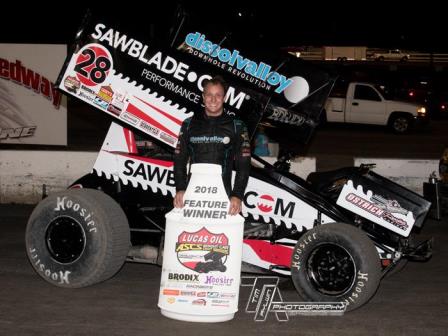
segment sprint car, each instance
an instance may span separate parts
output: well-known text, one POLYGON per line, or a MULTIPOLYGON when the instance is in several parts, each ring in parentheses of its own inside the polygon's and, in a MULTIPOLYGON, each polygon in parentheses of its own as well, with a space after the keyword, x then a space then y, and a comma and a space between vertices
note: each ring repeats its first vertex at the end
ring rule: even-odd
MULTIPOLYGON (((59 89, 98 109, 113 120, 91 172, 77 180, 66 190, 51 194, 39 203, 30 216, 26 231, 26 248, 31 265, 42 278, 58 287, 77 288, 92 285, 108 279, 118 272, 126 260, 162 264, 165 214, 172 209, 172 198, 175 191, 172 156, 182 121, 200 108, 201 81, 212 73, 225 75, 230 85, 226 100, 226 113, 238 116, 246 122, 252 137, 261 121, 267 124, 284 144, 307 142, 320 119, 320 114, 334 82, 332 75, 287 55, 281 56, 243 51, 240 39, 232 46, 232 39, 186 25, 183 19, 168 48, 158 48, 143 40, 137 31, 127 30, 115 22, 90 16, 83 24, 57 81, 59 89), (77 82, 76 90, 65 84, 77 82)), ((243 201, 242 215, 246 217, 242 261, 251 271, 271 272, 291 278, 299 294, 305 301, 344 302, 349 311, 360 307, 374 295, 382 278, 406 259, 425 260, 431 256, 431 240, 412 245, 414 232, 422 227, 430 205, 424 198, 373 172, 371 166, 350 167, 328 172, 311 173, 306 180, 288 172, 289 152, 288 149, 274 166, 253 155, 253 165, 243 201)), ((220 255, 210 254, 194 273, 219 272, 226 268, 220 255)))

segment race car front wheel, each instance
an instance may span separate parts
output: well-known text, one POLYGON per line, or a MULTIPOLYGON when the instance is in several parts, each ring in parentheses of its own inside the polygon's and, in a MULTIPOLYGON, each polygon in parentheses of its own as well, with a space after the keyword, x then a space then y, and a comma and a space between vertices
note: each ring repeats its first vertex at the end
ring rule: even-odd
POLYGON ((299 294, 306 300, 314 302, 342 302, 347 306, 347 311, 356 309, 368 301, 377 290, 381 276, 381 270, 379 256, 371 240, 361 231, 357 228, 343 223, 332 223, 316 227, 305 234, 299 239, 294 249, 291 262, 291 274, 293 282, 299 294))
POLYGON ((28 257, 33 267, 42 278, 56 286, 70 288, 76 288, 89 286, 107 279, 114 275, 123 265, 130 246, 130 236, 127 218, 120 206, 110 197, 101 191, 90 189, 71 189, 48 196, 40 202, 33 211, 27 224, 25 241, 28 257))

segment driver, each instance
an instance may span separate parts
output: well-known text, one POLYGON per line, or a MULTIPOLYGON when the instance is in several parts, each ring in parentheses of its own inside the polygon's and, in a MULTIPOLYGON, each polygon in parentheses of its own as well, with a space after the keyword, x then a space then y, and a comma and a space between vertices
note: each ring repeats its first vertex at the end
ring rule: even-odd
POLYGON ((248 180, 250 168, 250 146, 247 128, 242 121, 231 117, 224 113, 223 105, 227 89, 227 85, 219 75, 209 80, 204 81, 203 99, 205 108, 203 113, 195 113, 193 117, 187 119, 183 122, 179 136, 179 140, 175 151, 174 162, 174 175, 176 187, 176 194, 173 202, 175 207, 179 208, 183 207, 183 198, 188 183, 187 166, 188 160, 190 164, 199 163, 221 164, 223 182, 230 201, 229 213, 236 216, 241 210, 241 204, 248 180), (231 179, 233 166, 236 172, 233 190, 231 186, 231 179))

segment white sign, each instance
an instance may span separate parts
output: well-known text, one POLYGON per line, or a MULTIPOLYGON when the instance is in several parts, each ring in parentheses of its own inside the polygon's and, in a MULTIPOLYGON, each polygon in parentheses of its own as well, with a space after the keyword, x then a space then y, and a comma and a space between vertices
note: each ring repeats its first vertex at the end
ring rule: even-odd
POLYGON ((0 143, 31 144, 67 145, 67 118, 66 99, 54 84, 65 59, 66 55, 66 45, 14 44, 0 44, 0 143))

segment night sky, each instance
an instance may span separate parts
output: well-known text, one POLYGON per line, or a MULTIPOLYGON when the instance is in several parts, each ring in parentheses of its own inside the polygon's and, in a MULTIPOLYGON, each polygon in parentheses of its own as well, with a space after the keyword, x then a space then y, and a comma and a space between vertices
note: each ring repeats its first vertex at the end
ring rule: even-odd
MULTIPOLYGON (((229 31, 250 33, 260 43, 266 42, 273 46, 364 45, 373 48, 396 48, 426 52, 448 52, 448 28, 447 11, 429 1, 420 4, 407 2, 358 1, 352 6, 349 2, 333 1, 330 5, 322 2, 285 1, 271 1, 272 5, 262 5, 258 2, 229 0, 224 2, 181 1, 191 20, 214 28, 229 31)), ((67 3, 63 5, 57 4, 51 9, 46 5, 35 5, 22 8, 11 4, 2 5, 0 25, 1 30, 0 43, 71 43, 87 7, 80 6, 79 2, 67 3)), ((147 2, 143 10, 139 2, 127 1, 121 6, 108 7, 106 2, 96 2, 90 7, 96 13, 107 16, 153 34, 167 31, 172 22, 179 1, 163 0, 156 6, 151 2, 147 2)))

